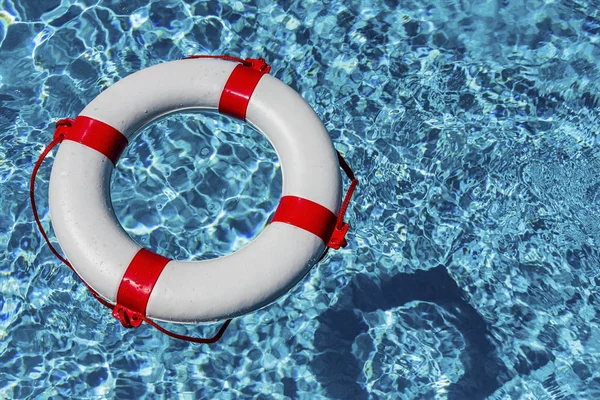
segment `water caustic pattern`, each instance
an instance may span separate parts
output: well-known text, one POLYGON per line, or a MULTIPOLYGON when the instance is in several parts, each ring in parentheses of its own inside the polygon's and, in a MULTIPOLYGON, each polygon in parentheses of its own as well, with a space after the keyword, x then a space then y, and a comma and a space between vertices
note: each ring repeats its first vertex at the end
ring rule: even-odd
MULTIPOLYGON (((599 245, 600 241, 599 68, 600 62, 600 13, 596 2, 579 0, 447 1, 148 1, 0 0, 0 178, 2 206, 0 229, 0 398, 485 399, 596 399, 600 397, 599 245), (352 224, 348 248, 331 254, 287 295, 263 310, 235 320, 222 341, 211 347, 173 340, 145 326, 130 332, 119 326, 39 239, 27 201, 30 171, 59 118, 72 117, 105 88, 140 68, 198 53, 263 56, 273 65, 272 74, 299 91, 322 118, 336 145, 356 171, 361 184, 347 215, 352 224)), ((268 220, 277 203, 282 179, 275 153, 258 132, 214 113, 175 115, 144 129, 127 149, 114 173, 111 191, 116 214, 130 235, 144 246, 179 259, 211 258, 229 253, 249 242, 268 220)), ((44 225, 50 227, 46 197, 50 161, 41 168, 37 197, 44 225)), ((171 326, 180 333, 201 334, 204 328, 171 326)))
POLYGON ((113 181, 113 190, 121 190, 121 195, 113 203, 122 225, 146 247, 163 249, 177 259, 200 259, 213 258, 237 250, 258 234, 276 207, 278 196, 281 192, 281 177, 276 154, 266 139, 258 132, 212 112, 202 116, 186 113, 171 117, 150 127, 134 142, 127 156, 123 159, 113 181), (169 140, 165 140, 165 132, 169 132, 169 140), (137 190, 124 190, 133 187, 137 190))

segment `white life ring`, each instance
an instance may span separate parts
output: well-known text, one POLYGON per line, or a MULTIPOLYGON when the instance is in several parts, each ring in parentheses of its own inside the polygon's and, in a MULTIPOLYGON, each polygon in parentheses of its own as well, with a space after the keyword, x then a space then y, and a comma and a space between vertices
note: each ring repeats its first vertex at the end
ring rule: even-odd
POLYGON ((239 316, 258 309, 275 300, 296 284, 323 255, 340 207, 342 188, 337 155, 325 127, 310 106, 292 89, 277 79, 265 73, 265 67, 258 64, 245 65, 217 59, 185 59, 152 66, 126 77, 99 95, 82 111, 68 130, 54 160, 49 186, 49 203, 53 227, 62 250, 80 277, 103 298, 127 312, 139 313, 157 320, 186 323, 214 321, 239 316), (164 115, 189 109, 214 109, 246 120, 266 136, 276 151, 281 163, 283 182, 282 198, 272 221, 252 242, 237 252, 215 259, 203 261, 176 261, 155 254, 143 248, 130 238, 118 222, 112 208, 109 191, 111 174, 120 154, 129 140, 144 126, 164 115))

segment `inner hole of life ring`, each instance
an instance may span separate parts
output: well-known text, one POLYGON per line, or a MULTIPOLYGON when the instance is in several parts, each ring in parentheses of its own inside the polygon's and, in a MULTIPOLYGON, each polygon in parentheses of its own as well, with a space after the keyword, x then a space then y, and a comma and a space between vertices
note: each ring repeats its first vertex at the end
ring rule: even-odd
POLYGON ((175 112, 144 127, 130 142, 114 170, 111 183, 111 199, 116 216, 128 234, 142 246, 161 255, 180 260, 201 260, 219 257, 241 249, 260 233, 276 209, 282 190, 282 181, 279 161, 275 151, 267 139, 250 125, 213 112, 175 112))

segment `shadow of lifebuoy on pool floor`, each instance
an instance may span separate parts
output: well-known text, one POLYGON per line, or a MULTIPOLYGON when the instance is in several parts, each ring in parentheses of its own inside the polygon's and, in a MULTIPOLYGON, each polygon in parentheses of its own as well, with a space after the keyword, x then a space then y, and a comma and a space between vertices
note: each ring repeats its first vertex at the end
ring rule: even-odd
MULTIPOLYGON (((496 355, 497 349, 489 338, 489 327, 483 318, 463 297, 463 293, 444 266, 440 265, 432 269, 408 274, 402 273, 394 276, 379 286, 363 275, 357 276, 339 295, 340 302, 318 317, 320 325, 315 334, 314 344, 317 355, 310 366, 330 397, 338 399, 368 399, 370 394, 358 383, 363 367, 362 362, 354 355, 352 347, 357 336, 368 331, 369 328, 360 315, 379 310, 388 310, 416 301, 432 303, 443 309, 452 325, 461 334, 464 341, 464 347, 459 357, 465 372, 455 381, 446 387, 449 399, 484 399, 510 380, 513 375, 496 355)), ((391 391, 401 393, 411 385, 410 381, 398 376, 391 391)))

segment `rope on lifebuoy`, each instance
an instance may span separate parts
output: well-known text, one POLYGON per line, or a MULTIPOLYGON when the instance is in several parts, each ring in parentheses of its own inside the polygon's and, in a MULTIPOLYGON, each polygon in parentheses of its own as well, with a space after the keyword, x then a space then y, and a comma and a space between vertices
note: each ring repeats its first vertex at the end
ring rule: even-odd
MULTIPOLYGON (((68 136, 74 120, 70 119, 62 119, 57 122, 53 139, 41 153, 33 169, 30 184, 30 197, 35 221, 40 232, 53 254, 73 271, 82 281, 94 297, 103 305, 112 310, 112 315, 121 322, 124 327, 131 328, 140 326, 144 321, 166 335, 178 339, 196 343, 214 343, 220 339, 231 322, 231 319, 227 319, 215 335, 209 338, 202 338, 177 334, 166 329, 147 317, 144 313, 131 309, 118 302, 114 305, 105 300, 101 295, 85 282, 69 261, 58 252, 51 243, 41 223, 37 210, 35 199, 35 180, 41 165, 48 153, 68 136)), ((323 234, 329 235, 329 239, 325 238, 327 248, 338 249, 347 245, 345 237, 348 230, 348 224, 343 220, 358 182, 353 172, 340 153, 337 152, 339 165, 351 182, 341 206, 332 232, 323 234)), ((258 71, 261 75, 270 72, 270 66, 262 59, 249 59, 243 60, 238 58, 226 56, 204 56, 200 55, 187 58, 217 58, 237 62, 258 71)), ((228 108, 222 112, 245 120, 245 107, 228 108)), ((116 143, 113 147, 118 153, 127 143, 116 143)), ((233 93, 232 96, 245 96, 249 98, 250 94, 233 93)), ((113 158, 110 154, 106 155, 115 162, 118 157, 117 153, 113 158)))

